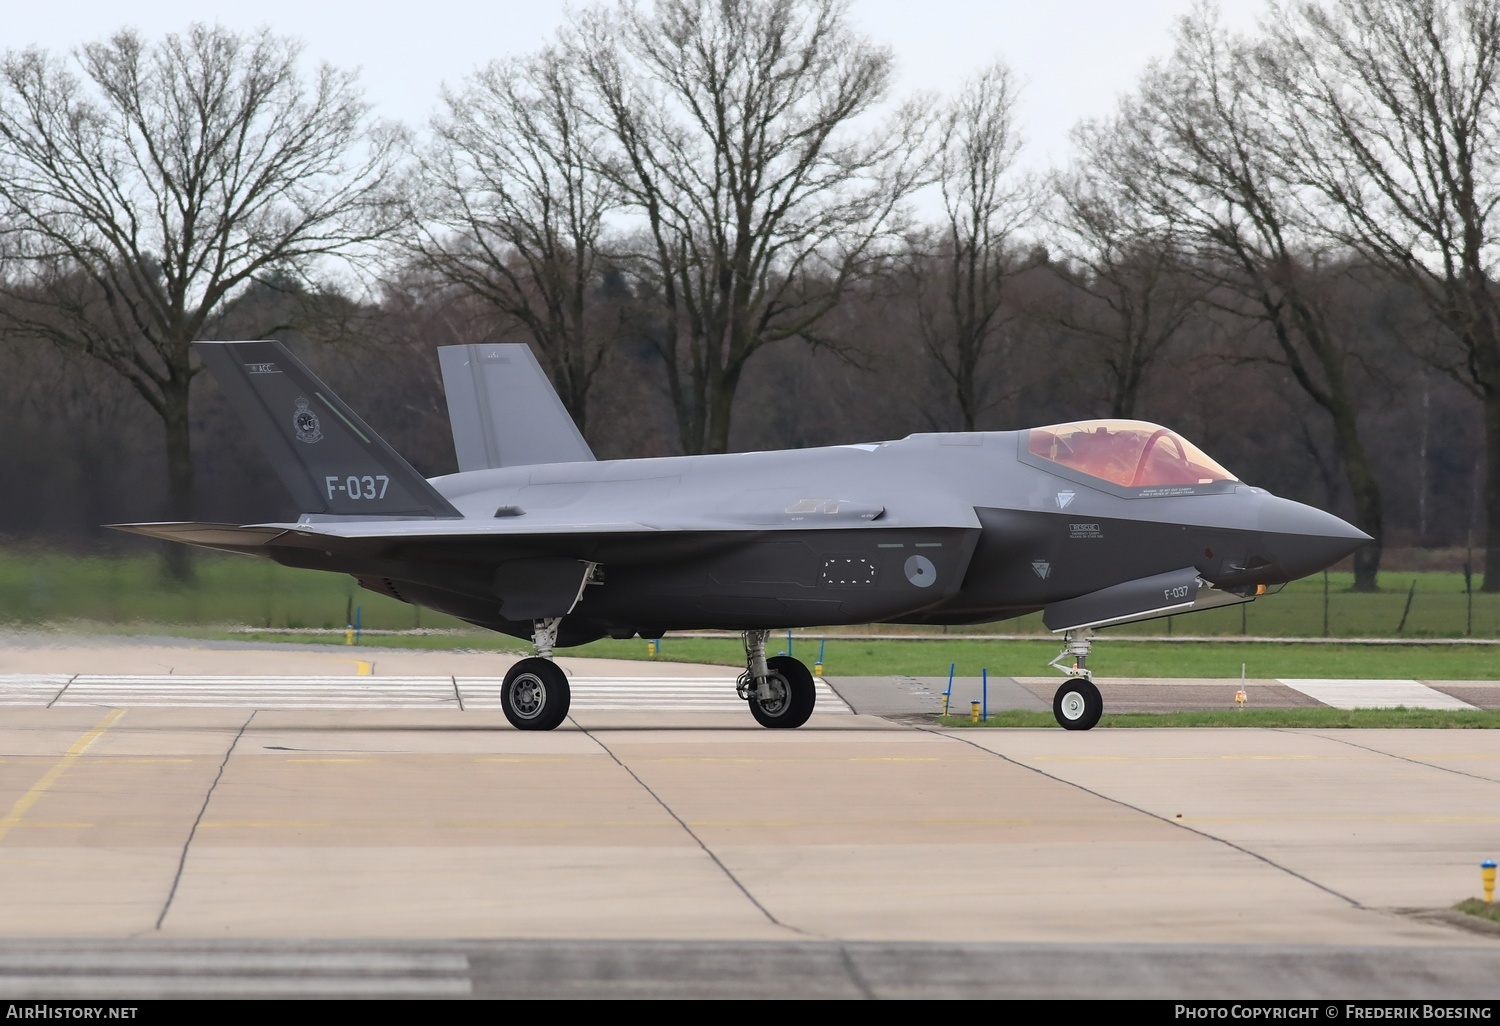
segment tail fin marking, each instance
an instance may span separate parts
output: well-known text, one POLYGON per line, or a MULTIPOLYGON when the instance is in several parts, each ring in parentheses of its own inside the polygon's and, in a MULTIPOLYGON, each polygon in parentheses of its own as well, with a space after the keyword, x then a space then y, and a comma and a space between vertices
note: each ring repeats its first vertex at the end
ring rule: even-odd
POLYGON ((277 341, 194 343, 196 351, 267 456, 303 513, 364 516, 461 517, 459 512, 307 368, 277 341))

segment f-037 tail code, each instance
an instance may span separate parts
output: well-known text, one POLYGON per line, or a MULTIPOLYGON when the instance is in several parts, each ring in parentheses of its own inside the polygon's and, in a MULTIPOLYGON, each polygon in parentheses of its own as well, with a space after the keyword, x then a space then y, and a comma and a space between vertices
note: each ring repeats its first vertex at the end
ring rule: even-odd
POLYGON ((345 496, 352 499, 383 499, 389 484, 389 477, 385 475, 367 475, 359 476, 351 475, 344 478, 329 474, 325 479, 328 499, 333 499, 339 496, 345 496))

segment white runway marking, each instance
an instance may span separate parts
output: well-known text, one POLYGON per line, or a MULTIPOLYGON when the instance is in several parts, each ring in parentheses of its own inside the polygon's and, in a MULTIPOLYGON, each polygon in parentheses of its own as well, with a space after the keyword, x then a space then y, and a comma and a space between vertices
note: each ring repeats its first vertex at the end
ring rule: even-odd
MULTIPOLYGON (((223 707, 274 709, 301 708, 402 708, 499 709, 503 677, 298 676, 82 675, 0 675, 0 706, 223 707)), ((640 710, 738 711, 746 705, 735 694, 735 677, 570 677, 571 708, 578 711, 640 710)), ((817 711, 853 714, 851 708, 820 678, 815 681, 817 711)))
MULTIPOLYGON (((735 693, 735 677, 721 677, 648 679, 619 677, 576 677, 571 679, 571 709, 594 711, 665 708, 694 711, 731 711, 744 709, 745 704, 735 693)), ((502 678, 460 678, 456 680, 466 708, 499 709, 502 678)), ((822 679, 815 679, 816 708, 821 712, 853 712, 822 679)))
POLYGON ((15 675, 0 675, 0 706, 45 706, 55 698, 74 677, 70 674, 39 674, 29 675, 19 674, 15 675))
POLYGON ((1279 679, 1279 682, 1329 706, 1342 709, 1398 707, 1455 710, 1475 709, 1475 706, 1411 680, 1279 679))

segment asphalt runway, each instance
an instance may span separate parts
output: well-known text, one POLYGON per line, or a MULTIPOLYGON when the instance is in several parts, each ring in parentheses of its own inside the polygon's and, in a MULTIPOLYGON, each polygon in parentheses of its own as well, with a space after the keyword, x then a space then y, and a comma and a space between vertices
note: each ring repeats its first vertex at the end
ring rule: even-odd
POLYGON ((741 706, 694 708, 672 698, 710 694, 730 678, 724 668, 564 661, 586 697, 630 691, 630 702, 582 702, 563 729, 543 734, 512 731, 479 686, 505 669, 493 656, 433 653, 346 653, 103 643, 8 646, 0 654, 0 825, 0 989, 9 998, 215 996, 1329 997, 1500 997, 1500 936, 1455 926, 1440 910, 1479 891, 1478 862, 1500 851, 1500 744, 1489 730, 936 730, 921 718, 935 694, 922 680, 833 680, 810 724, 791 733, 760 730, 741 706))

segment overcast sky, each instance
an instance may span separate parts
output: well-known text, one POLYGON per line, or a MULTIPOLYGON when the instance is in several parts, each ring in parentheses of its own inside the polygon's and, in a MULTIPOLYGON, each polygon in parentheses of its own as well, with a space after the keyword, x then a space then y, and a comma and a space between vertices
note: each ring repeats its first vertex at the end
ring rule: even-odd
MULTIPOLYGON (((551 38, 569 5, 559 0, 365 0, 357 3, 332 0, 153 0, 150 4, 122 5, 116 0, 54 0, 50 3, 11 3, 0 27, 0 46, 9 49, 35 45, 58 52, 106 36, 129 23, 148 37, 181 30, 196 20, 249 30, 262 26, 303 40, 308 58, 361 69, 363 87, 381 115, 419 126, 433 108, 442 82, 457 84, 467 73, 497 57, 531 51, 551 38)), ((1067 160, 1067 130, 1081 118, 1108 114, 1118 94, 1130 88, 1148 59, 1168 54, 1175 20, 1190 10, 1193 0, 1069 0, 1060 4, 1025 0, 853 0, 855 25, 874 40, 892 47, 897 59, 897 95, 919 90, 954 93, 969 74, 998 57, 1010 65, 1024 84, 1018 121, 1028 145, 1026 163, 1039 168, 1067 160)), ((1252 27, 1262 0, 1220 0, 1226 22, 1239 29, 1252 27)))

